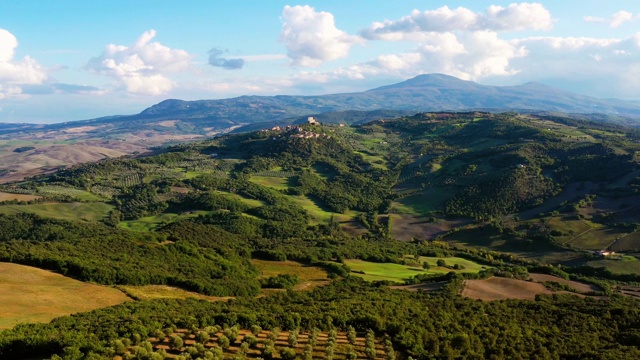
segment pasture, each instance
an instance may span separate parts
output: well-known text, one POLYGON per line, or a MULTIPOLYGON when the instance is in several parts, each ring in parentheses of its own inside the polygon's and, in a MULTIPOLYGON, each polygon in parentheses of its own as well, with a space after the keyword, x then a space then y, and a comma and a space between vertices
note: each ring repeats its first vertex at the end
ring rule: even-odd
POLYGON ((79 312, 89 311, 98 308, 116 305, 129 300, 127 296, 117 289, 78 281, 53 272, 27 266, 9 263, 0 263, 0 329, 12 328, 19 323, 47 322, 54 318, 79 312))
POLYGON ((330 280, 326 271, 320 268, 311 266, 304 265, 300 263, 292 261, 272 261, 254 259, 250 260, 259 272, 259 278, 266 278, 276 276, 280 274, 293 275, 297 275, 301 282, 295 286, 293 290, 307 290, 319 286, 328 284, 330 280))
POLYGON ((43 186, 39 186, 37 189, 37 194, 45 196, 60 196, 69 197, 75 199, 79 201, 103 201, 106 199, 99 196, 91 193, 87 191, 65 186, 51 185, 47 185, 43 186))
POLYGON ((481 270, 483 266, 474 262, 462 258, 454 257, 443 258, 429 257, 420 257, 418 261, 419 264, 426 262, 432 267, 425 269, 421 265, 405 265, 393 263, 377 263, 354 259, 345 260, 344 263, 352 269, 352 275, 360 277, 368 281, 382 281, 402 282, 417 275, 430 274, 445 274, 452 271, 457 272, 463 272, 476 273, 481 270), (455 270, 445 267, 440 267, 436 264, 439 259, 444 260, 447 266, 461 265, 465 268, 461 270, 455 270))
POLYGON ((190 298, 203 299, 209 301, 224 301, 234 298, 232 297, 221 297, 209 296, 166 285, 146 285, 142 286, 126 285, 121 285, 117 287, 131 297, 135 299, 142 300, 169 299, 185 299, 190 298))
POLYGON ((4 214, 11 215, 24 212, 27 213, 33 213, 40 216, 50 218, 73 221, 81 220, 88 221, 98 221, 104 218, 113 208, 113 206, 105 203, 85 203, 74 202, 70 203, 47 203, 27 205, 4 205, 0 206, 0 214, 4 214))
POLYGON ((5 201, 26 201, 35 200, 41 198, 40 196, 25 194, 16 194, 12 193, 0 192, 0 202, 5 201))
POLYGON ((586 264, 589 266, 596 267, 604 267, 610 270, 611 272, 621 274, 633 274, 640 275, 640 261, 636 257, 627 255, 622 257, 621 259, 602 259, 590 261, 586 264))
POLYGON ((256 184, 264 186, 273 188, 279 190, 287 190, 290 186, 291 178, 281 177, 265 176, 251 175, 250 181, 256 184))
POLYGON ((172 213, 163 213, 158 215, 140 218, 135 220, 123 221, 119 222, 119 226, 124 229, 136 231, 150 231, 155 229, 159 226, 186 219, 196 217, 199 215, 203 215, 209 213, 206 211, 194 211, 180 214, 172 213))

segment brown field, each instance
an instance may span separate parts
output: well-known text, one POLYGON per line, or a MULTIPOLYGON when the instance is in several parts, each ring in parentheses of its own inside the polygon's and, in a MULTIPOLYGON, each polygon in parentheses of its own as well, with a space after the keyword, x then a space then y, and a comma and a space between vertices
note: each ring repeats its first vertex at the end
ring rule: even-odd
MULTIPOLYGON (((531 300, 535 300, 535 296, 539 294, 571 294, 582 297, 586 295, 563 291, 553 292, 540 283, 508 278, 492 277, 492 278, 481 280, 465 280, 461 295, 469 298, 487 301, 512 299, 531 300)), ((554 281, 566 284, 577 289, 588 290, 584 292, 594 291, 598 288, 590 285, 572 281, 567 281, 556 277, 539 274, 531 274, 543 281, 554 281)))
POLYGON ((533 300, 537 294, 552 294, 552 291, 548 290, 542 284, 514 279, 495 277, 482 280, 466 280, 461 295, 465 297, 487 301, 512 299, 533 300))
MULTIPOLYGON (((187 329, 180 329, 174 334, 183 337, 184 341, 184 347, 179 350, 172 350, 170 347, 170 337, 166 336, 164 339, 152 338, 146 339, 153 344, 154 350, 166 350, 169 356, 173 357, 185 351, 187 346, 194 346, 196 343, 195 335, 187 333, 187 329)), ((276 349, 276 353, 273 359, 280 359, 278 351, 286 347, 294 348, 300 357, 305 347, 309 342, 311 337, 310 332, 300 332, 296 346, 289 345, 287 340, 290 333, 285 331, 279 333, 278 337, 274 345, 276 349)), ((250 330, 239 330, 239 336, 231 342, 230 347, 224 351, 224 359, 231 359, 238 354, 242 340, 247 335, 251 335, 250 330)), ((345 332, 337 332, 336 345, 334 353, 334 359, 345 359, 347 345, 349 344, 345 332)), ((316 346, 313 349, 313 359, 325 359, 324 349, 328 340, 329 334, 325 332, 318 333, 316 346)), ((264 346, 261 342, 267 339, 269 334, 269 330, 264 330, 255 336, 259 342, 256 348, 249 349, 245 356, 248 358, 261 358, 261 350, 264 346)), ((365 345, 365 338, 359 333, 353 346, 357 354, 357 359, 367 359, 364 351, 365 345)), ((376 359, 385 359, 385 350, 383 341, 375 339, 376 359)), ((207 350, 218 346, 216 342, 217 338, 222 335, 222 331, 210 337, 203 345, 207 350)), ((122 359, 119 355, 116 359, 122 359)))
POLYGON ((413 238, 424 239, 432 239, 449 231, 454 228, 463 226, 471 223, 471 220, 465 219, 456 219, 450 220, 438 219, 432 223, 428 222, 428 217, 409 215, 402 215, 394 214, 392 217, 392 229, 391 234, 392 238, 404 241, 409 241, 413 238))
POLYGON ((98 308, 112 306, 130 300, 125 294, 114 288, 81 282, 52 272, 32 267, 9 263, 0 263, 0 329, 11 328, 19 323, 48 322, 54 318, 79 312, 89 311, 98 308))
POLYGON ((297 262, 291 261, 270 261, 254 259, 252 261, 253 265, 257 268, 260 274, 258 278, 265 278, 279 275, 280 274, 297 275, 301 282, 292 289, 296 290, 308 290, 318 286, 327 285, 330 281, 327 272, 320 268, 311 266, 307 266, 297 262))
POLYGON ((443 281, 442 282, 428 283, 423 283, 407 285, 389 286, 389 288, 399 290, 404 290, 414 292, 421 291, 430 292, 434 292, 439 290, 449 282, 443 281))
POLYGON ((619 289, 621 294, 624 296, 640 299, 640 287, 636 286, 621 286, 619 289))
POLYGON ((28 201, 38 199, 42 197, 38 196, 25 194, 16 194, 10 193, 0 192, 0 201, 7 201, 11 200, 22 201, 28 201))
POLYGON ((587 293, 601 290, 598 286, 591 284, 584 283, 576 281, 566 280, 555 276, 544 274, 537 274, 533 273, 529 275, 533 281, 541 283, 549 281, 554 281, 569 286, 575 290, 581 293, 587 293))
POLYGON ((175 287, 164 285, 146 285, 142 286, 122 285, 117 288, 133 298, 141 300, 166 299, 184 299, 191 298, 202 299, 210 301, 226 301, 235 297, 222 297, 208 296, 175 287))

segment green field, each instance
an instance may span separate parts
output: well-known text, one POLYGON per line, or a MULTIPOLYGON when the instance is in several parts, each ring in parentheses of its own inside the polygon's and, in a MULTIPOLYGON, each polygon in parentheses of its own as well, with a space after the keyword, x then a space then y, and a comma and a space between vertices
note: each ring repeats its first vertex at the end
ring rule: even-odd
POLYGON ((250 181, 259 185, 265 186, 280 190, 284 190, 290 188, 290 178, 273 177, 252 175, 250 181))
POLYGON ((633 274, 640 275, 640 261, 636 258, 632 256, 624 256, 620 259, 606 259, 590 261, 586 264, 589 266, 596 267, 604 267, 615 273, 624 274, 633 274))
POLYGON ((91 193, 87 191, 73 188, 69 187, 53 185, 47 185, 45 186, 41 186, 37 188, 37 194, 45 196, 68 196, 72 198, 76 199, 80 201, 103 201, 106 199, 99 196, 91 193))
POLYGON ((413 266, 390 263, 377 263, 352 259, 343 262, 353 270, 352 275, 361 277, 368 281, 376 281, 381 280, 397 282, 401 282, 419 274, 445 274, 452 271, 461 272, 476 273, 486 267, 472 261, 457 257, 440 258, 432 257, 420 257, 418 263, 428 262, 431 268, 426 270, 419 266, 413 266), (443 259, 449 267, 458 264, 464 266, 464 270, 454 270, 443 267, 438 267, 436 264, 439 259, 443 259), (363 274, 357 272, 365 272, 363 274))
POLYGON ((399 214, 422 215, 426 215, 433 212, 442 210, 446 201, 454 194, 454 188, 445 186, 443 187, 433 187, 416 194, 404 197, 397 200, 392 203, 394 213, 399 214))
POLYGON ((259 277, 264 278, 276 276, 280 274, 297 275, 300 281, 298 285, 294 286, 294 290, 307 290, 319 286, 328 284, 330 280, 326 271, 317 267, 304 265, 300 263, 292 261, 269 261, 256 259, 252 259, 251 262, 259 272, 259 277))
POLYGON ((325 224, 329 223, 333 215, 334 220, 339 222, 350 221, 357 213, 354 211, 349 211, 345 214, 335 213, 324 209, 311 199, 303 194, 298 196, 288 196, 292 201, 306 210, 311 218, 309 223, 310 225, 325 224))
POLYGON ((156 229, 160 225, 162 225, 206 214, 209 213, 206 211, 194 211, 182 214, 168 213, 164 213, 159 215, 146 217, 134 220, 120 222, 119 225, 122 228, 135 231, 150 231, 156 229))
POLYGON ((6 205, 0 206, 0 214, 5 214, 10 215, 24 212, 29 213, 33 213, 40 216, 57 219, 74 221, 78 220, 93 221, 98 221, 104 218, 114 207, 111 205, 103 203, 84 203, 75 202, 71 203, 48 203, 28 205, 6 205))

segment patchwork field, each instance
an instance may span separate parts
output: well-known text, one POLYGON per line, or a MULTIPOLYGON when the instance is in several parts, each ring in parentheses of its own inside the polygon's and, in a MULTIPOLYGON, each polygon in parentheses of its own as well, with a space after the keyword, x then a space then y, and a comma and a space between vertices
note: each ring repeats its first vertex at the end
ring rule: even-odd
POLYGON ((297 290, 307 290, 318 286, 322 286, 328 284, 330 280, 326 271, 320 268, 311 266, 307 266, 297 262, 291 261, 269 261, 256 259, 252 259, 252 264, 258 269, 260 278, 266 278, 276 276, 280 274, 297 275, 301 282, 292 289, 297 290))
POLYGON ((40 216, 45 217, 64 220, 70 220, 75 221, 79 219, 89 221, 98 221, 104 218, 113 208, 113 206, 105 203, 84 203, 75 202, 71 203, 47 203, 27 205, 6 205, 0 206, 0 214, 5 214, 10 215, 24 212, 29 213, 33 213, 40 216))
POLYGON ((82 282, 51 272, 32 267, 9 263, 0 263, 0 329, 11 328, 19 323, 47 322, 56 317, 74 313, 88 311, 98 308, 116 305, 129 300, 124 293, 116 289, 82 282))

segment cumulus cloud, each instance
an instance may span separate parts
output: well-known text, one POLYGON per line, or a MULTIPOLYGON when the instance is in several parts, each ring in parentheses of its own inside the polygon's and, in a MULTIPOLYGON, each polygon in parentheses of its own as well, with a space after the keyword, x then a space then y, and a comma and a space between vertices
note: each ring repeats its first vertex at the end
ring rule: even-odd
POLYGON ((230 59, 222 57, 221 56, 224 52, 221 50, 213 48, 209 52, 209 65, 216 67, 220 67, 229 70, 233 70, 242 69, 245 64, 245 60, 241 58, 234 58, 230 59))
POLYGON ((14 61, 15 50, 18 45, 17 39, 13 34, 6 30, 0 28, 0 99, 11 96, 17 95, 22 93, 22 86, 32 84, 40 84, 47 78, 47 74, 36 61, 28 56, 25 56, 22 60, 14 61))
POLYGON ((279 39, 287 49, 289 57, 292 61, 292 65, 310 67, 316 67, 327 61, 343 58, 347 56, 351 47, 355 44, 361 43, 362 39, 357 36, 350 35, 335 26, 334 16, 327 12, 317 12, 313 7, 306 5, 304 6, 285 6, 282 15, 283 23, 279 39))
POLYGON ((156 35, 156 30, 149 30, 141 35, 131 47, 111 44, 107 45, 101 55, 90 60, 86 66, 89 71, 110 77, 115 80, 130 93, 144 95, 160 95, 168 92, 175 86, 174 82, 168 78, 167 74, 183 70, 190 66, 193 56, 183 50, 173 49, 152 40, 156 35))
POLYGON ((553 20, 549 11, 542 5, 538 3, 515 3, 505 7, 492 5, 483 13, 476 13, 464 7, 452 9, 446 6, 433 10, 421 11, 413 10, 411 14, 394 21, 375 22, 368 28, 360 32, 364 38, 375 40, 406 40, 417 39, 420 33, 432 32, 477 31, 485 30, 498 31, 548 30, 552 28, 553 20))

